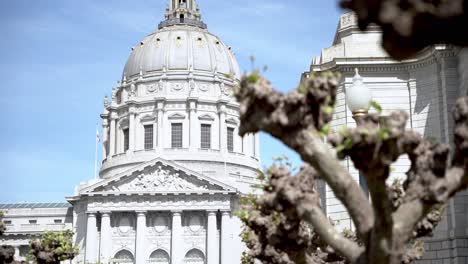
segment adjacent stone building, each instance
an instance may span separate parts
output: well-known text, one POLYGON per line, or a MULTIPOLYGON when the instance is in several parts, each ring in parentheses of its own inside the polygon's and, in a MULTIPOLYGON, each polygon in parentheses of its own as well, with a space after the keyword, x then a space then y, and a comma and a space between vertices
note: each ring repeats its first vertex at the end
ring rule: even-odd
MULTIPOLYGON (((452 143, 453 119, 451 113, 457 97, 467 95, 468 87, 468 51, 448 45, 436 45, 426 49, 410 60, 396 61, 389 57, 380 45, 381 33, 378 27, 371 27, 365 32, 359 31, 354 13, 348 13, 341 16, 332 46, 322 50, 320 56, 314 58, 309 71, 303 74, 302 78, 307 78, 311 72, 327 71, 328 70, 341 72, 343 77, 339 84, 338 97, 332 128, 338 129, 343 126, 355 126, 355 122, 346 104, 346 88, 352 84, 354 69, 358 68, 361 76, 372 91, 373 99, 383 106, 383 115, 400 108, 410 113, 408 128, 416 131, 427 137, 433 138, 445 143, 452 143)), ((443 219, 432 238, 427 239, 425 259, 420 263, 468 263, 468 193, 465 191, 460 193, 448 203, 443 219)), ((344 206, 337 200, 329 187, 323 184, 320 189, 323 207, 329 217, 339 222, 340 228, 354 228, 344 206)), ((393 166, 391 181, 396 178, 404 178, 410 164, 408 157, 401 157, 393 166)), ((366 190, 366 184, 349 159, 342 163, 366 190)))
POLYGON ((249 192, 251 185, 258 183, 256 177, 260 167, 258 135, 238 136, 239 118, 239 106, 232 95, 232 88, 240 79, 239 66, 230 47, 208 31, 201 19, 200 12, 195 0, 170 0, 163 20, 157 30, 146 37, 134 47, 124 68, 121 82, 113 89, 111 98, 105 98, 102 119, 102 163, 98 178, 79 185, 74 195, 67 197, 68 204, 22 204, 0 205, 0 209, 6 213, 7 233, 1 238, 0 243, 14 245, 20 257, 24 257, 28 240, 36 234, 48 230, 72 229, 75 233, 75 241, 81 252, 72 263, 185 263, 230 264, 239 263, 243 246, 239 238, 240 222, 233 214, 238 205, 239 194, 249 192))

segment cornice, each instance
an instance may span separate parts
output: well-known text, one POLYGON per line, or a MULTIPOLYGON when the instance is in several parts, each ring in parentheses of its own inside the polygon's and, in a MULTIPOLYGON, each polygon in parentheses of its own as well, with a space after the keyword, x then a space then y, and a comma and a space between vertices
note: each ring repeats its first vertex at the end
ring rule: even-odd
POLYGON ((382 58, 361 57, 359 58, 336 58, 329 62, 322 64, 311 64, 311 72, 333 70, 347 73, 350 72, 354 72, 355 68, 359 67, 360 71, 366 72, 401 71, 408 71, 426 67, 427 66, 435 63, 438 58, 451 58, 456 56, 458 52, 456 48, 444 45, 438 45, 425 49, 414 58, 412 59, 401 61, 396 61, 388 57, 382 58))
POLYGON ((136 75, 132 76, 123 83, 117 88, 120 89, 129 87, 133 82, 135 85, 146 84, 161 81, 188 81, 190 80, 206 82, 222 82, 228 85, 233 86, 241 80, 230 78, 222 73, 218 73, 199 71, 194 71, 184 70, 180 71, 178 70, 176 71, 167 71, 165 72, 161 71, 151 72, 147 72, 144 76, 136 75))
MULTIPOLYGON (((105 187, 115 182, 119 181, 125 177, 129 177, 135 173, 142 173, 146 168, 154 166, 161 164, 165 166, 171 167, 174 171, 178 172, 182 172, 191 177, 194 177, 200 180, 208 182, 211 185, 216 185, 223 188, 225 190, 219 191, 221 193, 225 192, 229 193, 233 192, 236 193, 237 189, 216 179, 212 178, 191 170, 183 166, 171 161, 165 160, 159 157, 144 163, 140 164, 121 173, 120 173, 113 177, 99 182, 85 188, 81 191, 81 195, 88 193, 93 193, 93 189, 94 190, 99 187, 105 187)), ((175 193, 182 194, 193 193, 198 194, 199 191, 184 191, 182 192, 172 192, 175 193)), ((214 193, 218 193, 217 191, 207 190, 202 192, 214 193)))
POLYGON ((117 197, 121 196, 130 197, 155 196, 168 196, 175 197, 182 196, 205 195, 215 195, 219 194, 224 195, 230 195, 237 194, 237 191, 226 191, 208 190, 203 191, 179 191, 157 192, 146 192, 138 191, 132 192, 97 192, 83 193, 79 196, 84 197, 117 197))

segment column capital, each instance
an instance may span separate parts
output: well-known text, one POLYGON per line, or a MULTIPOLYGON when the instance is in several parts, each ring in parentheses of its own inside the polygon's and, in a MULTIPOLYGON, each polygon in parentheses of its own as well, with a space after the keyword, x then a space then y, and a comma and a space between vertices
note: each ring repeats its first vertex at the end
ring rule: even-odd
POLYGON ((147 211, 143 210, 137 210, 139 211, 135 211, 138 217, 139 216, 145 216, 147 213, 147 211))
POLYGON ((100 211, 102 217, 111 217, 109 216, 113 213, 110 211, 100 211))
POLYGON ((118 118, 118 114, 115 112, 111 112, 110 115, 110 120, 113 121, 117 120, 118 118))
POLYGON ((221 114, 226 114, 226 104, 222 103, 221 102, 218 106, 218 112, 221 114))
POLYGON ((171 210, 172 216, 181 216, 182 212, 182 210, 173 210, 172 212, 171 210))
POLYGON ((218 210, 207 210, 207 215, 209 216, 216 215, 217 211, 218 210))
POLYGON ((231 210, 221 210, 222 217, 223 216, 230 216, 231 212, 231 210))

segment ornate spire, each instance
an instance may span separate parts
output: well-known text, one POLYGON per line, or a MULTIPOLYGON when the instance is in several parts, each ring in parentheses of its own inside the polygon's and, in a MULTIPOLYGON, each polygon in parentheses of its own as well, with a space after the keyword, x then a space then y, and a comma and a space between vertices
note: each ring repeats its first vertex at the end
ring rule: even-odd
POLYGON ((195 0, 169 0, 169 4, 166 9, 165 20, 160 23, 158 28, 160 29, 164 27, 176 25, 187 25, 196 26, 204 29, 207 28, 206 24, 202 22, 199 8, 195 0))

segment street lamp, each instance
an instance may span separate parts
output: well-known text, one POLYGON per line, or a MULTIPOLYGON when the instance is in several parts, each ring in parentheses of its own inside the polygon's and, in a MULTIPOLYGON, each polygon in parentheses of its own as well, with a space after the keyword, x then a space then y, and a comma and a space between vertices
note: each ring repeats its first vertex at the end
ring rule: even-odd
MULTIPOLYGON (((368 111, 371 105, 372 97, 370 89, 364 84, 363 79, 359 74, 357 67, 355 70, 355 74, 352 85, 346 89, 346 102, 353 115, 353 118, 356 122, 357 126, 361 125, 363 119, 368 113, 368 111)), ((359 170, 359 183, 361 187, 369 198, 369 192, 367 182, 363 174, 359 170)))
POLYGON ((370 89, 364 84, 363 79, 359 74, 357 67, 355 70, 356 74, 353 78, 353 84, 348 88, 346 88, 346 102, 353 115, 353 120, 354 118, 359 125, 359 119, 367 114, 371 104, 372 98, 370 89))

